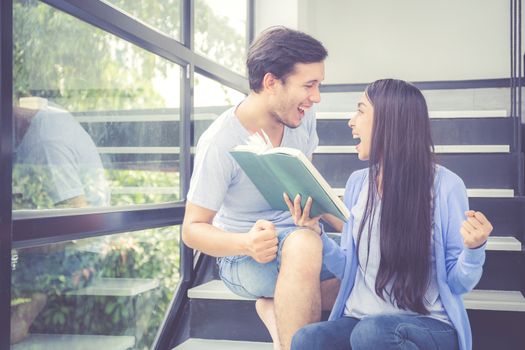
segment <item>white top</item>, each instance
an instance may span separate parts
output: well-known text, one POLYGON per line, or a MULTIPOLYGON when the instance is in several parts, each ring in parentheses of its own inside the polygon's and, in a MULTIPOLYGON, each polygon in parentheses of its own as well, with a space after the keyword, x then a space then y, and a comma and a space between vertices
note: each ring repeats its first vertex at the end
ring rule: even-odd
MULTIPOLYGON (((385 300, 381 299, 375 292, 375 284, 380 262, 380 199, 376 198, 375 202, 376 208, 376 212, 372 219, 370 248, 369 257, 368 252, 369 222, 364 225, 359 248, 359 262, 354 287, 346 303, 344 315, 360 319, 368 316, 382 314, 396 314, 419 315, 413 311, 403 310, 399 308, 390 300, 389 296, 385 294, 385 300)), ((432 267, 429 286, 424 298, 425 305, 430 312, 428 316, 445 322, 451 324, 439 296, 435 263, 434 244, 433 233, 432 231, 431 249, 432 253, 431 262, 432 267)), ((365 211, 368 192, 368 186, 363 186, 358 198, 356 205, 350 210, 354 218, 353 238, 356 244, 360 225, 365 211)), ((386 288, 389 291, 392 287, 392 283, 389 283, 386 288)))

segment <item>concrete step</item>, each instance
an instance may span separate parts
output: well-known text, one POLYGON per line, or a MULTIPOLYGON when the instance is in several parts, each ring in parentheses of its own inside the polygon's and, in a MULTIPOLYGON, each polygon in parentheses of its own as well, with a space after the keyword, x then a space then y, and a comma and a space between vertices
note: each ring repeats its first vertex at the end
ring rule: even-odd
POLYGON ((488 240, 486 250, 495 251, 522 251, 522 244, 517 238, 510 236, 490 236, 488 240))
POLYGON ((11 350, 34 350, 41 349, 64 350, 99 350, 103 349, 120 350, 125 350, 132 349, 135 345, 135 338, 132 336, 116 336, 94 335, 53 334, 30 334, 24 340, 16 344, 11 345, 11 350))
POLYGON ((273 348, 271 343, 258 342, 238 341, 225 340, 211 339, 201 339, 191 338, 174 348, 174 350, 205 350, 209 349, 218 350, 272 350, 273 348))
POLYGON ((477 310, 506 311, 525 312, 525 299, 522 293, 518 291, 474 290, 463 297, 466 309, 477 310))
POLYGON ((235 300, 248 301, 254 299, 251 299, 239 296, 228 289, 221 280, 212 280, 208 282, 195 287, 188 290, 188 298, 193 299, 202 299, 225 300, 235 300))
MULTIPOLYGON (((522 155, 515 152, 509 153, 470 153, 466 154, 456 153, 436 153, 435 157, 436 163, 447 168, 459 176, 464 182, 467 188, 472 189, 505 189, 503 196, 510 197, 514 195, 512 190, 517 188, 519 181, 517 177, 517 169, 522 163, 522 155)), ((349 176, 354 172, 368 167, 368 163, 364 161, 359 160, 357 154, 349 153, 318 153, 313 155, 313 164, 327 181, 334 188, 343 188, 346 184, 349 176)), ((483 193, 480 195, 487 195, 483 193)))
MULTIPOLYGON (((521 292, 517 291, 503 291, 481 290, 474 290, 464 296, 465 305, 467 309, 500 311, 514 311, 525 312, 525 299, 521 292)), ((235 300, 246 301, 250 299, 238 296, 230 291, 220 280, 213 280, 193 288, 188 291, 188 297, 192 299, 235 300)))

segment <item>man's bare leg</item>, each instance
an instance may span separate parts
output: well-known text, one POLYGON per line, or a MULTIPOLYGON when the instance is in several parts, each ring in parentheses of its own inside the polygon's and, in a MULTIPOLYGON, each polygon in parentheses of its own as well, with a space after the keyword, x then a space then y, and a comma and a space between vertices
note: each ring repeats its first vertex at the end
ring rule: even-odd
POLYGON ((322 262, 322 241, 318 234, 309 230, 299 230, 292 233, 285 241, 282 249, 280 269, 274 296, 275 314, 281 349, 286 350, 290 349, 291 340, 295 332, 306 324, 319 321, 321 314, 321 307, 320 274, 322 262))
POLYGON ((268 330, 272 339, 273 343, 273 350, 281 350, 277 328, 275 313, 274 303, 273 299, 269 298, 259 298, 255 304, 256 310, 259 316, 268 330))
MULTIPOLYGON (((261 298, 256 301, 255 307, 259 316, 268 330, 272 339, 274 350, 281 350, 278 334, 276 317, 275 316, 275 309, 273 299, 269 298, 261 298)), ((323 311, 330 311, 334 304, 340 285, 340 281, 335 278, 323 281, 321 281, 321 305, 323 311)))

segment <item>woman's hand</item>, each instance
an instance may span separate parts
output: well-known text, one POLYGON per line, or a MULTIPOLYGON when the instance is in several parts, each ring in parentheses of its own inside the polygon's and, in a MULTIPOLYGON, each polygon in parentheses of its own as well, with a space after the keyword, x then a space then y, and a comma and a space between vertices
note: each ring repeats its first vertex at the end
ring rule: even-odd
POLYGON ((488 237, 492 231, 493 227, 489 220, 485 216, 484 214, 478 211, 469 210, 465 212, 466 218, 462 225, 460 231, 463 237, 464 245, 468 248, 473 249, 477 248, 481 246, 487 241, 488 237))
POLYGON ((321 230, 319 222, 321 216, 317 216, 313 218, 310 218, 310 212, 313 201, 311 197, 308 198, 305 206, 303 211, 301 205, 301 196, 298 194, 295 198, 293 203, 285 192, 283 196, 285 203, 286 203, 293 218, 296 226, 305 227, 312 230, 317 233, 321 235, 321 230))

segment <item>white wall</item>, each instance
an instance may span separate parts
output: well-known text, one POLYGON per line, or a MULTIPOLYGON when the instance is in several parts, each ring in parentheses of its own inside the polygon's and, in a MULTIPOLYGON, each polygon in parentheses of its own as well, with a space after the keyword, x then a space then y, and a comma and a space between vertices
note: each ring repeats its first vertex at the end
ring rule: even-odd
POLYGON ((283 25, 294 29, 298 29, 299 9, 299 3, 301 3, 301 7, 304 0, 255 0, 255 33, 256 35, 266 28, 275 25, 283 25))
POLYGON ((509 77, 509 1, 505 0, 279 0, 256 0, 258 31, 268 24, 282 24, 305 31, 323 42, 329 51, 326 67, 326 83, 366 83, 379 78, 395 77, 413 81, 457 80, 502 78, 509 77))

